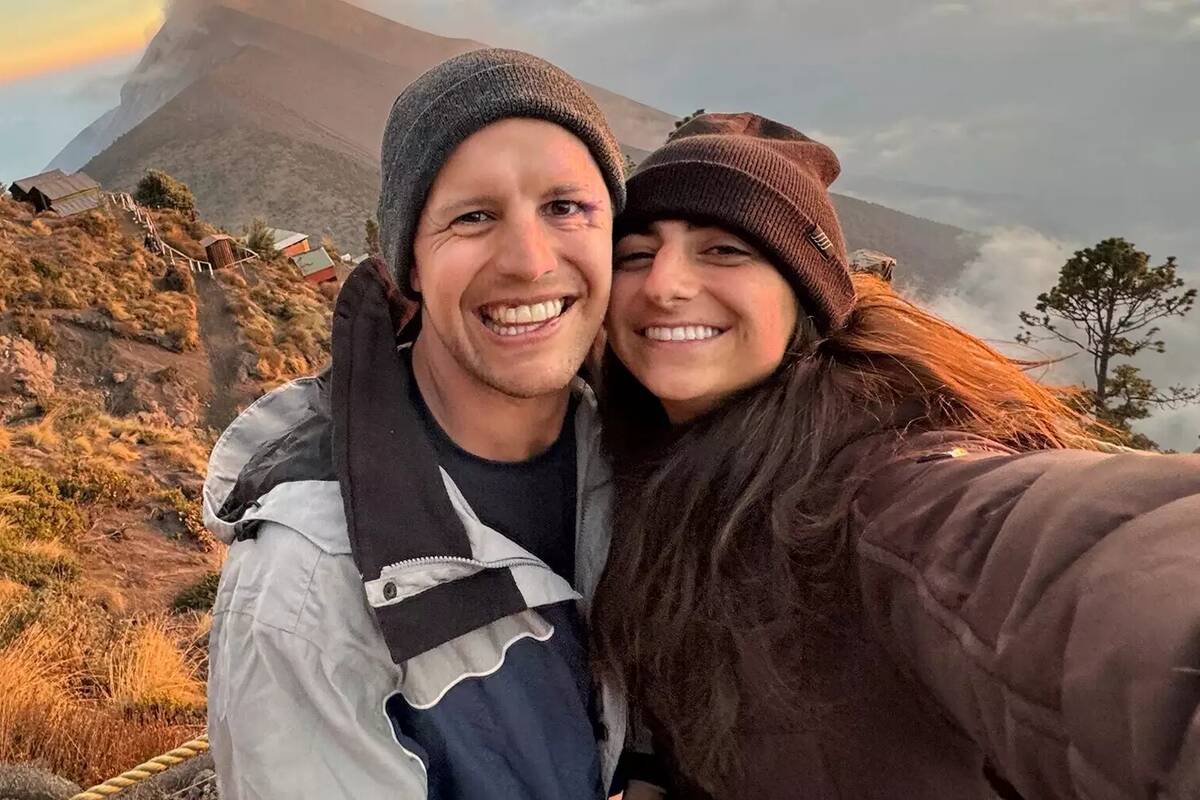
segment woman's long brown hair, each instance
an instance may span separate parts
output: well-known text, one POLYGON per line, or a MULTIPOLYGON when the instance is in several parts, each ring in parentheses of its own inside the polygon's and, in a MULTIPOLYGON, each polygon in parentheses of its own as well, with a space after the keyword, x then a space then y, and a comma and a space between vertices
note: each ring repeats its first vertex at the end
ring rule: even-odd
POLYGON ((1088 419, 1072 410, 1064 393, 1033 381, 1021 364, 896 294, 890 285, 872 275, 855 275, 857 302, 845 328, 821 339, 805 317, 783 362, 771 378, 728 399, 722 406, 682 429, 670 429, 660 403, 608 352, 605 357, 603 411, 606 446, 613 460, 617 484, 613 544, 593 606, 593 645, 600 671, 620 683, 645 715, 680 777, 711 795, 724 797, 742 770, 736 733, 744 718, 747 661, 755 662, 754 693, 781 708, 814 709, 825 700, 812 687, 821 683, 805 668, 854 621, 857 590, 850 571, 848 514, 853 493, 863 476, 844 469, 855 444, 866 439, 896 445, 913 432, 949 430, 978 435, 1015 451, 1092 446, 1088 419))

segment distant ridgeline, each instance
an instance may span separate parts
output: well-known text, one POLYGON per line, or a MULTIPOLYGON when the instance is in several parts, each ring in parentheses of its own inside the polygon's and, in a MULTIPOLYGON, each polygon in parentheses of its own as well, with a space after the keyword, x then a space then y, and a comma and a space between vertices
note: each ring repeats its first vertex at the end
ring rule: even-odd
MULTIPOLYGON (((209 221, 231 230, 258 216, 292 230, 309 232, 317 242, 329 235, 344 253, 368 251, 363 234, 364 219, 374 218, 379 188, 378 155, 385 119, 398 92, 420 73, 445 58, 482 46, 479 42, 436 36, 386 19, 339 0, 213 0, 191 18, 172 12, 123 89, 121 105, 82 131, 51 164, 66 170, 83 168, 107 187, 130 191, 148 168, 160 168, 186 182, 195 194, 198 208, 209 221)), ((903 264, 900 281, 932 290, 948 285, 975 255, 978 241, 960 229, 931 222, 848 197, 835 196, 850 249, 867 248, 887 253, 903 264)), ((640 161, 672 132, 677 117, 596 86, 588 86, 632 161, 640 161)), ((318 273, 326 268, 315 263, 303 267, 318 273)))

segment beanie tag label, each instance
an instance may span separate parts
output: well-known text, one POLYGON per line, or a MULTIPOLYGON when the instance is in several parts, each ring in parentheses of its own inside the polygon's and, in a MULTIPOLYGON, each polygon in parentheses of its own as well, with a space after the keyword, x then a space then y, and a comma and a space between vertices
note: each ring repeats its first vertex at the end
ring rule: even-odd
POLYGON ((809 238, 824 254, 828 255, 833 248, 833 244, 829 237, 820 227, 814 226, 813 231, 809 233, 809 238))

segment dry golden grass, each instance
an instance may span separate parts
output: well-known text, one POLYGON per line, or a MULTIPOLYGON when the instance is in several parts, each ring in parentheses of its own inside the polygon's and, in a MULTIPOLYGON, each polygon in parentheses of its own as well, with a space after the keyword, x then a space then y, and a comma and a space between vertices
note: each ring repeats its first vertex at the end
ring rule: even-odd
MULTIPOLYGON (((203 690, 195 676, 196 667, 175 641, 165 622, 156 619, 133 625, 121 636, 107 642, 94 638, 103 626, 81 624, 67 616, 78 611, 59 605, 34 623, 26 625, 0 647, 0 751, 0 762, 37 762, 85 786, 99 782, 182 743, 202 731, 203 690), (101 655, 103 646, 115 648, 101 655)), ((14 611, 0 617, 0 631, 10 628, 14 611)))
POLYGON ((176 467, 201 475, 205 472, 211 443, 195 430, 163 425, 155 422, 143 415, 116 417, 97 412, 91 416, 75 444, 81 455, 130 462, 137 460, 146 452, 164 459, 176 467))
POLYGON ((29 596, 31 590, 23 584, 12 580, 6 577, 0 576, 0 613, 15 602, 24 599, 29 596))
POLYGON ((255 356, 254 375, 268 386, 318 371, 328 360, 330 348, 330 324, 332 303, 317 287, 303 280, 293 265, 284 259, 255 263, 252 267, 255 278, 251 285, 238 273, 230 272, 219 275, 246 346, 255 356))
MULTIPOLYGON (((128 615, 146 603, 124 603, 124 596, 101 581, 80 581, 83 548, 120 548, 119 538, 104 536, 140 513, 150 523, 165 506, 189 525, 198 505, 177 487, 196 485, 207 461, 208 432, 177 427, 147 413, 123 418, 107 415, 99 393, 68 391, 61 394, 39 400, 47 411, 39 418, 11 426, 0 425, 0 762, 36 762, 85 786, 96 783, 190 739, 204 728, 204 615, 190 614, 130 621, 128 615), (171 503, 159 497, 169 490, 171 503)), ((115 335, 156 341, 172 351, 198 345, 195 287, 190 281, 163 281, 164 264, 123 233, 116 219, 103 212, 64 220, 36 217, 21 205, 0 196, 0 312, 21 310, 26 327, 60 325, 46 309, 62 309, 86 324, 105 313, 115 335)), ((176 221, 171 224, 174 236, 195 239, 198 226, 176 221)))
POLYGON ((117 471, 123 470, 127 466, 136 470, 139 462, 148 456, 158 457, 177 469, 203 475, 207 467, 208 454, 212 444, 205 431, 163 424, 150 415, 141 413, 125 417, 113 417, 87 402, 54 398, 49 402, 58 404, 39 420, 14 429, 14 442, 73 459, 77 462, 117 471))
POLYGON ((205 701, 203 683, 198 679, 196 667, 178 647, 177 638, 163 618, 152 618, 132 627, 106 655, 105 700, 116 708, 125 711, 152 709, 175 711, 201 709, 205 701))
POLYGON ((0 488, 0 511, 7 508, 26 505, 31 500, 28 496, 12 489, 0 488))
POLYGON ((49 453, 61 444, 61 438, 55 428, 59 417, 53 411, 43 416, 40 420, 17 428, 14 433, 14 441, 49 453))
MULTIPOLYGON (((160 280, 168 268, 161 258, 142 249, 140 241, 125 234, 110 210, 101 209, 64 219, 34 217, 23 204, 4 199, 0 207, 0 260, 7 267, 0 275, 0 310, 6 307, 27 311, 55 308, 79 311, 90 307, 113 320, 117 333, 157 342, 168 349, 180 351, 196 348, 199 342, 198 315, 192 291, 167 291, 160 280)), ((196 249, 199 245, 191 241, 187 248, 196 249)))
POLYGON ((64 655, 70 651, 64 635, 35 622, 0 650, 0 709, 0 761, 17 761, 48 760, 49 751, 62 749, 65 744, 62 739, 82 710, 82 702, 72 688, 80 674, 79 666, 74 659, 64 655))

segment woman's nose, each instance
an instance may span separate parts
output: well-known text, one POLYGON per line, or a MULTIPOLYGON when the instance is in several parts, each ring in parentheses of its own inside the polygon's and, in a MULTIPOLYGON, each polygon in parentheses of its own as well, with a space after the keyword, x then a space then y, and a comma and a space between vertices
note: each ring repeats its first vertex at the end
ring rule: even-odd
POLYGON ((670 308, 695 297, 700 288, 700 279, 696 267, 681 248, 664 246, 657 250, 643 286, 643 291, 650 302, 663 308, 670 308))

